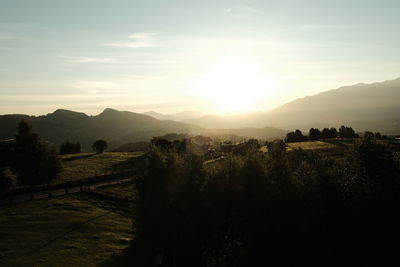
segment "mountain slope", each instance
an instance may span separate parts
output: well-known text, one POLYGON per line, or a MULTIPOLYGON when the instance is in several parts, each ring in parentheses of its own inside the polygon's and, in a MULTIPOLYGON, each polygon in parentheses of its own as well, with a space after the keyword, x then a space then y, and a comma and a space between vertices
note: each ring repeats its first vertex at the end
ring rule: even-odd
POLYGON ((10 115, 6 115, 0 116, 0 140, 5 139, 12 138, 16 131, 17 125, 22 118, 32 125, 34 130, 43 139, 58 146, 62 142, 68 140, 72 142, 81 142, 82 146, 85 150, 90 150, 91 144, 97 139, 106 139, 111 147, 118 146, 126 142, 147 141, 153 136, 166 134, 171 132, 186 133, 197 127, 191 125, 173 121, 161 121, 146 115, 124 111, 119 111, 111 109, 106 109, 97 116, 89 116, 85 114, 66 110, 57 110, 53 113, 48 114, 44 116, 10 115))
POLYGON ((338 89, 328 91, 315 95, 295 100, 267 113, 253 117, 253 120, 263 122, 277 127, 294 128, 306 128, 314 126, 338 126, 342 124, 348 124, 360 131, 368 130, 381 131, 388 133, 400 132, 400 79, 395 80, 369 84, 360 84, 342 87, 338 89))
POLYGON ((199 118, 200 117, 204 115, 202 112, 196 111, 184 111, 172 114, 164 114, 153 111, 148 111, 143 114, 151 116, 159 120, 168 120, 181 121, 199 118))
POLYGON ((338 89, 327 91, 319 94, 298 99, 283 105, 271 111, 230 117, 206 116, 200 118, 187 120, 183 121, 191 124, 206 128, 229 128, 260 127, 271 126, 279 128, 292 130, 297 128, 308 131, 311 127, 338 127, 341 125, 350 125, 358 131, 363 131, 367 130, 378 131, 388 134, 400 134, 400 77, 399 79, 377 83, 367 84, 360 84, 342 87, 338 89))

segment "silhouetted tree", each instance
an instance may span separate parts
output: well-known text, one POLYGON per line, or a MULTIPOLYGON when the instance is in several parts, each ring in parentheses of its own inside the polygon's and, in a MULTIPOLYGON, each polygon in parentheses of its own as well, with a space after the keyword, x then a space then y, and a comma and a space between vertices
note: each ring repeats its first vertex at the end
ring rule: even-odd
POLYGON ((309 136, 310 140, 320 140, 322 136, 321 131, 317 128, 311 128, 309 131, 309 136))
POLYGON ((347 127, 342 125, 339 129, 339 134, 338 132, 339 137, 344 138, 357 138, 358 136, 352 128, 353 127, 347 127))
POLYGON ((53 150, 48 148, 46 144, 42 142, 36 134, 31 132, 31 126, 24 121, 21 121, 18 126, 18 131, 15 137, 15 146, 13 164, 12 164, 17 174, 17 179, 19 184, 29 185, 30 187, 34 187, 36 185, 44 183, 50 183, 50 181, 56 178, 61 170, 61 164, 57 156, 57 153, 53 150))
POLYGON ((291 132, 287 133, 285 140, 287 142, 302 142, 307 140, 308 139, 306 135, 305 137, 299 129, 297 129, 293 132, 291 132))
POLYGON ((323 139, 332 138, 336 138, 338 135, 336 128, 332 128, 334 127, 330 128, 324 128, 321 132, 321 138, 323 139))
POLYGON ((370 138, 368 139, 374 138, 374 133, 369 131, 366 131, 364 134, 364 138, 370 138))
POLYGON ((103 153, 105 149, 106 150, 108 146, 106 141, 102 140, 98 140, 93 143, 92 148, 97 153, 103 153))
POLYGON ((60 146, 59 153, 61 155, 65 154, 69 154, 80 153, 81 151, 80 143, 78 142, 75 144, 69 142, 69 141, 65 141, 67 142, 61 144, 60 146))
POLYGON ((6 170, 10 165, 11 164, 10 160, 12 157, 11 144, 9 143, 0 143, 0 193, 4 193, 8 190, 12 183, 12 179, 6 175, 6 170))
POLYGON ((75 146, 75 153, 81 153, 81 145, 78 141, 75 146))
POLYGON ((164 138, 160 137, 153 137, 151 140, 151 144, 156 147, 160 149, 162 151, 170 151, 174 149, 174 144, 170 141, 164 138))

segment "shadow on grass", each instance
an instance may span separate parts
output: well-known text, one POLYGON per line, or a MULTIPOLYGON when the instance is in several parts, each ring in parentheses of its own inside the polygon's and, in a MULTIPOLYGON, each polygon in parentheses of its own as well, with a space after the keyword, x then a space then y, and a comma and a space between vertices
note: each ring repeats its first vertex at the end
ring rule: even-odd
POLYGON ((99 266, 103 267, 114 266, 133 266, 137 267, 152 266, 152 264, 148 262, 146 262, 148 259, 148 253, 146 253, 140 245, 134 240, 132 240, 127 248, 119 255, 114 255, 99 265, 99 266))
POLYGON ((326 142, 341 148, 342 149, 348 149, 351 144, 352 146, 355 142, 355 140, 351 139, 340 139, 336 140, 326 139, 327 140, 323 140, 326 142))
POLYGON ((136 157, 130 158, 124 161, 116 163, 117 164, 112 165, 109 169, 111 172, 115 173, 127 171, 131 171, 134 172, 142 168, 145 161, 145 156, 140 156, 136 157))
POLYGON ((95 154, 96 156, 96 153, 92 153, 92 154, 83 155, 79 155, 66 158, 63 159, 63 161, 72 161, 82 159, 93 157, 95 154))

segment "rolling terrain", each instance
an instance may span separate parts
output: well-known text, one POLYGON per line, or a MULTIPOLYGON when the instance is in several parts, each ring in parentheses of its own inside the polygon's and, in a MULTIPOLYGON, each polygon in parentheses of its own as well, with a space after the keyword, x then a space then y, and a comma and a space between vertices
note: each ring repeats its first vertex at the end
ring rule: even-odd
POLYGON ((33 131, 37 133, 42 139, 51 143, 57 146, 67 140, 74 142, 80 141, 84 152, 91 150, 91 145, 95 140, 100 139, 107 140, 110 148, 115 147, 128 142, 147 141, 152 137, 173 132, 186 133, 198 127, 183 123, 166 120, 158 120, 150 116, 126 111, 119 111, 111 109, 106 109, 98 115, 94 116, 89 116, 83 113, 60 109, 52 113, 42 116, 14 115, 4 115, 0 116, 0 140, 12 138, 16 130, 17 124, 23 119, 33 126, 33 131))
POLYGON ((98 115, 94 116, 89 116, 83 113, 59 109, 52 113, 43 116, 13 115, 4 115, 0 116, 0 140, 11 139, 16 131, 17 124, 23 119, 33 126, 33 131, 39 135, 42 139, 58 147, 63 142, 68 141, 81 143, 83 151, 90 151, 92 143, 98 139, 103 139, 107 141, 111 150, 128 143, 147 142, 154 136, 160 136, 171 133, 188 134, 196 135, 201 134, 233 134, 253 138, 270 138, 283 137, 287 131, 282 130, 270 127, 246 129, 222 129, 214 130, 206 129, 187 123, 168 120, 159 120, 147 115, 125 111, 119 111, 112 109, 106 109, 98 115))

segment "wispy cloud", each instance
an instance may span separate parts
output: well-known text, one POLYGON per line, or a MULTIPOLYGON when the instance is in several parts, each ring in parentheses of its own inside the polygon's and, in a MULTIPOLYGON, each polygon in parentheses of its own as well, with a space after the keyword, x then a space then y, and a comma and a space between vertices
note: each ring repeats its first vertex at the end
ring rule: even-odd
POLYGON ((112 58, 107 58, 89 57, 74 57, 62 56, 60 57, 65 58, 65 61, 69 63, 75 63, 79 64, 90 63, 114 63, 118 62, 114 59, 112 58))
POLYGON ((262 15, 264 14, 261 10, 251 6, 245 6, 235 5, 237 6, 232 6, 226 9, 225 8, 225 13, 232 15, 236 17, 246 17, 256 15, 262 15))
POLYGON ((107 46, 113 47, 130 48, 142 48, 151 47, 155 47, 159 46, 155 43, 155 36, 158 34, 154 33, 134 33, 136 34, 129 35, 128 38, 130 41, 119 42, 115 42, 104 44, 107 46))

